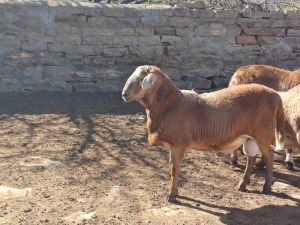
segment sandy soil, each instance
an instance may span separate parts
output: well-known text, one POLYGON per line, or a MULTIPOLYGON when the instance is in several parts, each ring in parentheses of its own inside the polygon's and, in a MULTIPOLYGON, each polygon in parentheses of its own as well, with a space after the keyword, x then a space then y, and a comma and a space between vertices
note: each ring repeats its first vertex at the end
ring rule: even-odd
POLYGON ((149 147, 147 143, 147 135, 144 109, 136 103, 124 104, 119 94, 83 93, 72 94, 52 93, 29 93, 25 94, 0 94, 0 136, 0 225, 31 224, 171 224, 270 224, 274 225, 299 224, 300 218, 300 181, 300 154, 295 155, 296 171, 289 171, 285 168, 282 155, 275 155, 274 176, 276 180, 273 186, 273 193, 269 195, 261 194, 265 171, 256 170, 247 191, 242 193, 235 190, 245 167, 245 157, 240 157, 240 168, 233 169, 223 164, 216 154, 192 151, 187 151, 180 175, 179 192, 180 196, 177 203, 169 203, 165 201, 169 181, 168 152, 159 148, 149 147))

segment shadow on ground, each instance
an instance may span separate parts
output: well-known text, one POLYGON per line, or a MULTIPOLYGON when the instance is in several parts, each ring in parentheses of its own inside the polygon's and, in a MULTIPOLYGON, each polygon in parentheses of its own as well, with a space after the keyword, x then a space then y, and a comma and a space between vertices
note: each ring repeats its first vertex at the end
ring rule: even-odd
POLYGON ((280 185, 274 185, 274 192, 270 195, 261 195, 264 178, 264 171, 257 171, 253 174, 251 184, 247 186, 248 191, 243 193, 234 191, 245 169, 245 157, 239 157, 240 168, 234 170, 220 162, 216 154, 191 151, 187 152, 180 173, 179 192, 180 196, 176 205, 165 202, 169 178, 168 151, 148 146, 145 111, 138 103, 124 104, 120 93, 71 93, 36 92, 32 93, 18 93, 0 94, 0 182, 0 186, 19 188, 30 188, 31 194, 25 197, 0 201, 0 224, 87 224, 91 225, 108 224, 230 224, 283 224, 298 224, 300 192, 296 185, 300 180, 299 155, 295 155, 296 171, 287 171, 281 158, 277 157, 274 163, 274 176, 280 185), (59 162, 55 167, 49 168, 41 166, 25 167, 38 159, 59 162), (93 218, 83 221, 72 220, 68 222, 65 218, 73 218, 74 215, 87 215, 93 218))

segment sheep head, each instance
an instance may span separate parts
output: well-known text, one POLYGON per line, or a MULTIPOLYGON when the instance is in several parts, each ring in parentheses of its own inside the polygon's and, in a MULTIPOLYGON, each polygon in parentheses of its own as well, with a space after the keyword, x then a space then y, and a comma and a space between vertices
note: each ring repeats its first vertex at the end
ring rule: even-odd
POLYGON ((148 90, 152 88, 156 80, 156 76, 155 72, 157 69, 157 67, 151 66, 140 66, 138 67, 137 67, 133 74, 129 77, 125 84, 122 92, 122 96, 125 102, 138 101, 139 101, 144 98, 148 90))

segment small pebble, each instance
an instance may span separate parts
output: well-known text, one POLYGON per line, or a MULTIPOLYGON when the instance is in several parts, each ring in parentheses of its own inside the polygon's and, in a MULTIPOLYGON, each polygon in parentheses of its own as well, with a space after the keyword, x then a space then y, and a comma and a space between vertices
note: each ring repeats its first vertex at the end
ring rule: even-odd
POLYGON ((50 193, 46 192, 44 192, 43 195, 44 198, 49 198, 51 196, 50 193))
POLYGON ((31 212, 33 210, 30 208, 28 208, 23 211, 26 213, 31 212))

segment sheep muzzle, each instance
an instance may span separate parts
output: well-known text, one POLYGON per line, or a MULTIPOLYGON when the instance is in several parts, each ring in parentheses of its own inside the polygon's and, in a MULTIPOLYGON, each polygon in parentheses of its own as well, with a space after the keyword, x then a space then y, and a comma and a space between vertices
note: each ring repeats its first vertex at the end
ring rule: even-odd
POLYGON ((122 97, 125 103, 131 102, 133 100, 131 99, 132 97, 129 93, 123 92, 122 92, 122 97))

